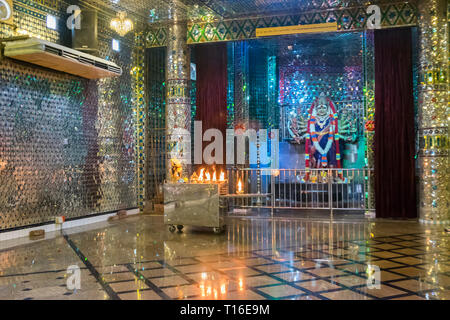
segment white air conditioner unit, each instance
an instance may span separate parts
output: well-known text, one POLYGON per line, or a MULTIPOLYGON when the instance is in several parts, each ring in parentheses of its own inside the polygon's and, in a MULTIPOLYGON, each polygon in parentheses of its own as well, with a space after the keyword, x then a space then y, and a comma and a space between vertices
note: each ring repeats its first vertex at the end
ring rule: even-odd
POLYGON ((95 79, 118 76, 122 75, 122 68, 112 62, 69 48, 36 38, 21 38, 16 40, 12 39, 4 41, 4 56, 60 71, 90 79, 95 79))

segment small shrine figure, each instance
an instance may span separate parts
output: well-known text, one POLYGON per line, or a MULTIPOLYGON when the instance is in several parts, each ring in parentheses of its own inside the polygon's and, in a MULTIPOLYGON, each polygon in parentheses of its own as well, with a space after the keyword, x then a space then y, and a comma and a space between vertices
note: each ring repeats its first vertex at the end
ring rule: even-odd
POLYGON ((179 160, 174 158, 170 160, 171 166, 171 172, 170 170, 171 176, 171 182, 176 183, 176 182, 180 182, 181 179, 182 181, 182 175, 183 169, 180 161, 179 160))
POLYGON ((196 172, 194 172, 190 179, 190 183, 198 183, 199 177, 196 172))

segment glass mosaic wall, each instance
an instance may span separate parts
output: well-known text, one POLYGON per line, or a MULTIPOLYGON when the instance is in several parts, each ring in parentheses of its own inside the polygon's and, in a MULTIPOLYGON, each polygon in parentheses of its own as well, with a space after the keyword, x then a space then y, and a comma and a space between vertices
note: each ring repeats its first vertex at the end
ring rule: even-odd
POLYGON ((147 66, 147 79, 148 109, 148 155, 147 159, 148 171, 147 177, 148 181, 147 186, 147 200, 151 200, 158 196, 159 186, 165 181, 165 159, 166 155, 165 140, 166 131, 165 116, 166 105, 165 96, 165 78, 166 48, 152 48, 147 50, 146 54, 147 66))
MULTIPOLYGON (((4 58, 0 64, 0 230, 15 228, 54 221, 55 216, 65 215, 68 219, 124 209, 137 207, 135 168, 135 118, 131 96, 132 92, 130 71, 132 67, 131 54, 133 44, 129 37, 121 39, 121 52, 114 52, 111 48, 112 37, 118 37, 107 27, 109 18, 99 13, 99 38, 100 56, 115 62, 123 68, 123 75, 119 78, 93 81, 4 58)), ((66 7, 59 1, 15 1, 15 19, 18 29, 53 42, 66 44, 67 32, 62 23, 57 31, 47 29, 45 25, 46 14, 50 13, 58 17, 64 17, 66 7)), ((17 31, 5 25, 0 25, 0 37, 17 36, 17 31)))

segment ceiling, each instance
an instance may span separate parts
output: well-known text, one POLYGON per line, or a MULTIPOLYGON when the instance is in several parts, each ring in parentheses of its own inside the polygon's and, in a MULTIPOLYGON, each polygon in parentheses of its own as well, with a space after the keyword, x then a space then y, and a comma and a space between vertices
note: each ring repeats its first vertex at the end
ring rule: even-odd
POLYGON ((365 1, 359 0, 197 0, 197 2, 201 2, 225 18, 231 18, 242 17, 252 15, 264 15, 278 13, 291 13, 296 11, 301 12, 323 9, 328 9, 336 7, 345 7, 360 4, 365 1))
POLYGON ((115 11, 123 10, 150 23, 164 23, 172 20, 175 8, 182 13, 183 17, 189 20, 216 20, 269 15, 274 15, 284 13, 296 13, 337 8, 342 7, 342 8, 366 5, 370 3, 395 2, 401 1, 383 0, 372 1, 362 0, 85 0, 84 2, 97 6, 106 7, 115 11))

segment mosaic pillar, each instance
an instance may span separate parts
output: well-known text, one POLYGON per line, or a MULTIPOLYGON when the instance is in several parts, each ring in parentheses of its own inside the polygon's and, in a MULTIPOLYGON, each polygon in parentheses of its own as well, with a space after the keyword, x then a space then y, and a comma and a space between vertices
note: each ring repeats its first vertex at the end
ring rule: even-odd
POLYGON ((167 94, 166 115, 167 157, 167 179, 170 180, 171 174, 171 159, 176 159, 180 161, 183 168, 182 178, 188 178, 191 169, 190 160, 191 155, 190 150, 190 144, 184 144, 190 137, 185 135, 176 133, 178 129, 183 129, 190 133, 191 127, 191 104, 189 83, 190 79, 190 50, 187 45, 187 22, 181 11, 177 8, 177 1, 173 1, 172 4, 173 23, 169 29, 167 48, 166 89, 167 94))
POLYGON ((366 174, 365 187, 365 210, 370 211, 375 209, 375 181, 373 172, 374 166, 374 134, 375 112, 375 63, 374 30, 368 30, 364 32, 363 49, 364 84, 364 112, 365 134, 366 142, 365 163, 365 167, 369 170, 366 174))
POLYGON ((420 45, 419 67, 421 78, 419 93, 419 142, 420 148, 419 153, 420 181, 420 200, 419 209, 421 222, 443 224, 450 222, 449 196, 448 143, 448 38, 447 0, 419 1, 419 23, 420 45))
MULTIPOLYGON (((249 56, 248 43, 245 41, 241 41, 234 43, 234 129, 241 129, 244 131, 248 130, 250 126, 249 101, 249 81, 248 77, 249 73, 249 56)), ((245 159, 245 165, 237 164, 234 166, 244 168, 249 167, 249 153, 248 146, 246 146, 245 159)))
POLYGON ((268 114, 267 129, 279 129, 280 125, 280 108, 278 104, 278 94, 279 90, 277 82, 277 57, 271 54, 268 58, 268 109, 269 107, 268 114))
POLYGON ((248 87, 249 89, 248 80, 248 67, 249 69, 248 60, 248 45, 245 41, 235 42, 234 61, 235 65, 234 92, 234 100, 235 104, 234 107, 234 125, 235 129, 240 128, 246 131, 249 127, 249 96, 248 87))
POLYGON ((234 129, 235 123, 234 125, 235 115, 235 101, 234 96, 235 88, 234 84, 235 76, 235 69, 234 65, 235 57, 235 46, 233 42, 229 42, 227 46, 227 61, 228 59, 227 68, 227 75, 228 79, 227 88, 227 129, 234 129))
POLYGON ((137 188, 138 206, 141 212, 144 210, 146 195, 146 177, 147 173, 146 158, 146 137, 147 117, 145 95, 145 52, 144 37, 142 33, 135 33, 135 46, 133 52, 133 66, 132 71, 133 103, 136 122, 135 124, 136 148, 136 162, 137 188))

